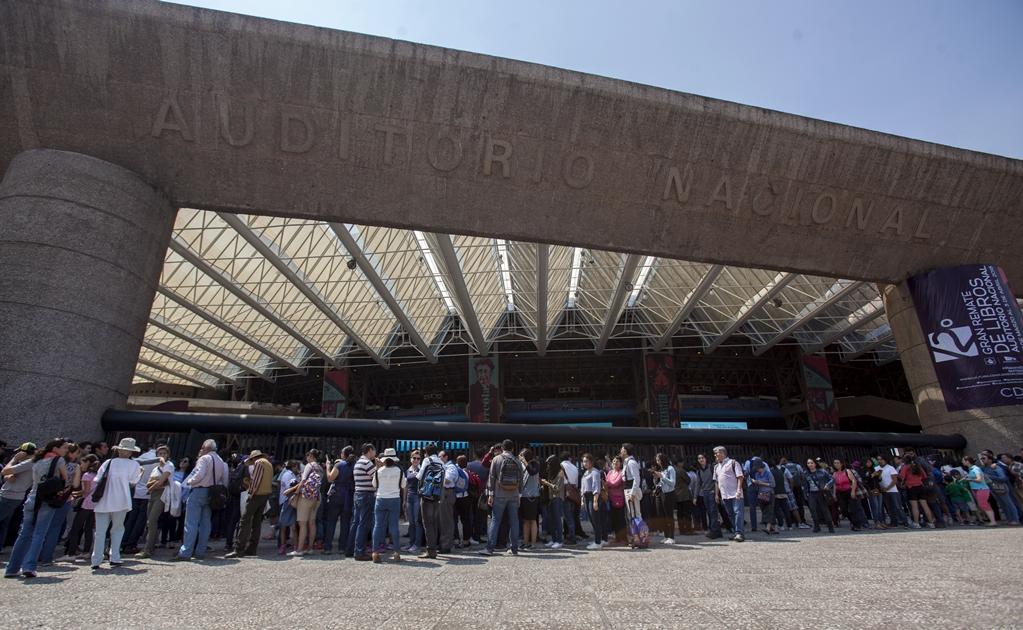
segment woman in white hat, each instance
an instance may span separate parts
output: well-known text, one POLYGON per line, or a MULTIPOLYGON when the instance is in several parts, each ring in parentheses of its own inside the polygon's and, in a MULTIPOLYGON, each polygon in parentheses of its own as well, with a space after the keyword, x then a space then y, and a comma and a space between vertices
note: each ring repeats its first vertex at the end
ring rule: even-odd
POLYGON ((125 517, 132 508, 132 486, 139 482, 142 474, 142 469, 138 462, 130 458, 141 452, 133 438, 124 438, 113 449, 117 455, 101 465, 94 481, 93 489, 103 488, 102 497, 95 501, 95 530, 93 550, 91 560, 91 569, 98 570, 103 559, 105 536, 108 526, 110 527, 110 566, 121 566, 120 549, 123 535, 125 517))
POLYGON ((387 448, 381 458, 383 465, 374 471, 373 482, 376 492, 372 541, 373 549, 372 558, 373 562, 380 563, 383 550, 385 537, 389 532, 394 548, 393 560, 400 560, 399 548, 400 544, 399 520, 403 498, 403 493, 406 488, 406 478, 397 465, 398 459, 394 448, 387 448))

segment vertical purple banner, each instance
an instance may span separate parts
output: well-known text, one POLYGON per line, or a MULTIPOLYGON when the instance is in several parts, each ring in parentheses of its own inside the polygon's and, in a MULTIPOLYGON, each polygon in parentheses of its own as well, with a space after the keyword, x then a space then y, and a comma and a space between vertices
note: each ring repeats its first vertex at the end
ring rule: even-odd
POLYGON ((1000 268, 996 266, 975 264, 939 269, 909 278, 907 282, 948 410, 954 411, 1023 404, 1023 322, 1019 307, 1000 268))

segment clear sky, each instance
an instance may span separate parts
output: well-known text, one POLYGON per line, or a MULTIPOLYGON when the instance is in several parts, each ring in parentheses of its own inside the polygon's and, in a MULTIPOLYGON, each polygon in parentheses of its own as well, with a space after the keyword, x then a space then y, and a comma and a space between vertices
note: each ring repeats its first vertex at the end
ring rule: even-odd
POLYGON ((182 3, 276 19, 358 32, 523 60, 638 82, 1016 158, 1023 158, 1023 0, 848 0, 695 1, 523 0, 333 0, 195 0, 182 3))

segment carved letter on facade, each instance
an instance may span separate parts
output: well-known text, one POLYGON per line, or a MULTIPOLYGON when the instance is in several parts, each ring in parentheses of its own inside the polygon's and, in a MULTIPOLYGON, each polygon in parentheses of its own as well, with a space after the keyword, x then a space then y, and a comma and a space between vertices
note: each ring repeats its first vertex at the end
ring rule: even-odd
POLYGON ((734 210, 734 206, 730 189, 730 185, 727 174, 723 174, 718 183, 711 198, 706 205, 711 205, 716 201, 724 202, 725 206, 728 210, 734 210))
POLYGON ((667 177, 662 195, 662 200, 667 200, 673 196, 676 201, 680 204, 686 204, 689 200, 693 178, 693 170, 690 164, 686 164, 682 174, 676 166, 671 166, 668 171, 667 177))
POLYGON ((592 158, 588 154, 580 152, 571 152, 565 159, 563 170, 563 176, 566 183, 570 188, 580 189, 584 188, 590 184, 594 176, 594 163, 592 158), (585 165, 581 175, 577 175, 578 170, 576 164, 580 161, 584 161, 585 165))
POLYGON ((854 197, 852 204, 846 223, 846 228, 853 227, 855 219, 856 228, 862 231, 865 229, 873 210, 873 202, 866 202, 860 197, 854 197))
POLYGON ((777 195, 781 194, 784 189, 782 185, 773 183, 767 179, 753 196, 751 202, 752 211, 756 216, 767 217, 774 213, 774 201, 777 195), (766 202, 761 203, 761 199, 766 195, 766 202))
POLYGON ((409 150, 411 152, 411 147, 407 131, 401 127, 385 124, 378 124, 374 126, 374 130, 385 134, 383 161, 384 165, 390 165, 393 163, 394 139, 395 135, 402 135, 406 137, 409 150))
POLYGON ((814 224, 825 224, 831 221, 836 205, 836 198, 830 193, 825 192, 818 195, 811 212, 811 218, 814 224))
POLYGON ((183 139, 189 141, 193 141, 194 137, 191 132, 179 106, 176 96, 171 95, 166 97, 162 103, 155 119, 151 133, 152 136, 159 138, 165 130, 170 131, 176 131, 181 134, 183 139))
POLYGON ((903 214, 901 206, 896 206, 879 231, 882 234, 890 230, 894 230, 896 234, 900 236, 904 234, 903 227, 903 214))
POLYGON ((913 238, 925 240, 930 239, 931 235, 925 230, 925 224, 929 214, 929 208, 925 208, 921 216, 915 232, 913 238))
POLYGON ((252 141, 254 133, 253 106, 249 103, 243 104, 243 132, 237 137, 231 132, 231 108, 228 98, 222 94, 216 94, 215 98, 218 110, 218 124, 220 136, 231 146, 237 147, 246 146, 252 141))
POLYGON ((293 153, 303 153, 308 151, 312 147, 315 140, 313 121, 304 113, 282 111, 281 116, 281 149, 286 152, 293 153), (301 124, 303 130, 300 136, 302 141, 293 141, 292 123, 297 122, 301 124))
POLYGON ((443 172, 449 172, 457 168, 461 162, 463 157, 463 147, 461 141, 456 137, 441 129, 427 142, 427 157, 428 161, 433 168, 443 172), (441 149, 441 145, 444 140, 450 147, 449 155, 447 158, 443 157, 444 152, 441 149))
POLYGON ((485 145, 483 165, 483 174, 488 176, 492 174, 493 167, 493 163, 496 162, 500 164, 501 168, 502 177, 507 178, 511 176, 511 167, 509 161, 513 151, 512 146, 509 142, 492 138, 488 138, 485 145), (502 150, 498 153, 494 150, 498 148, 502 150))

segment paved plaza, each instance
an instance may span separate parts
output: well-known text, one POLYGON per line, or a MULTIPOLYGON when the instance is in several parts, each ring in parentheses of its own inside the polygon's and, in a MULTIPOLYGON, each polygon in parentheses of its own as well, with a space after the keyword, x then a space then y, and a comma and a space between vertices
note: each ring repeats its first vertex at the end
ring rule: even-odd
POLYGON ((167 563, 170 551, 95 575, 83 564, 46 567, 34 581, 0 581, 0 603, 6 627, 39 627, 202 628, 528 628, 932 628, 1023 628, 1023 555, 1019 554, 1022 530, 970 528, 827 535, 788 532, 768 539, 761 533, 743 544, 679 536, 680 545, 639 551, 617 548, 596 552, 562 549, 486 559, 469 550, 437 561, 412 559, 378 565, 318 555, 291 559, 272 554, 236 561, 215 558, 193 563, 167 563))

